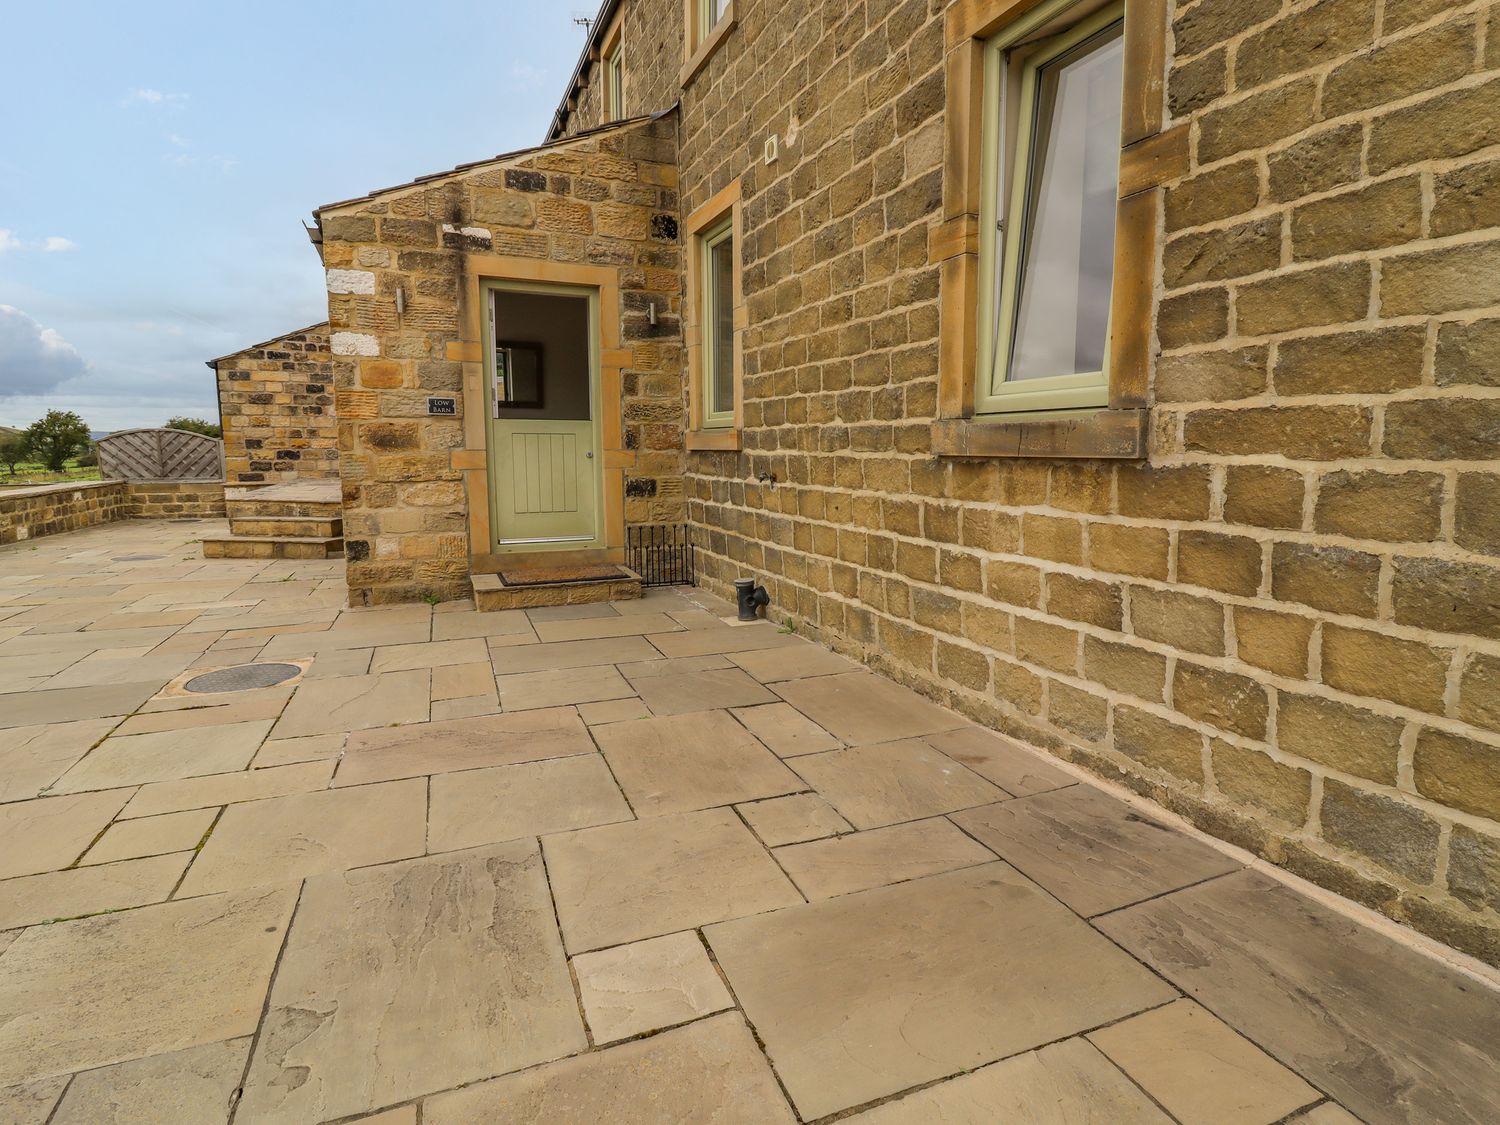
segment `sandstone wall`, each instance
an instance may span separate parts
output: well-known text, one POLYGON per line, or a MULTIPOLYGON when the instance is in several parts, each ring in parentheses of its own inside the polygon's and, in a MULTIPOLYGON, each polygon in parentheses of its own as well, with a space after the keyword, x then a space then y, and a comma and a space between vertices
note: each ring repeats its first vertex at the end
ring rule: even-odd
MULTIPOLYGON (((999 729, 1131 785, 1221 836, 1492 961, 1500 959, 1500 334, 1500 17, 1492 5, 1451 0, 1202 0, 1174 5, 1169 117, 1191 125, 1192 167, 1166 194, 1149 462, 936 459, 929 450, 938 368, 938 270, 928 259, 928 230, 941 215, 944 93, 942 0, 737 0, 738 26, 682 96, 681 187, 685 212, 740 176, 745 200, 745 452, 688 455, 688 481, 705 582, 721 594, 742 573, 763 578, 778 615, 999 729), (767 134, 782 136, 779 162, 760 161, 767 134)), ((636 0, 644 15, 681 21, 670 0, 636 0)))
MULTIPOLYGON (((624 0, 621 35, 622 63, 625 85, 625 114, 630 117, 648 115, 667 110, 676 103, 680 94, 679 76, 683 60, 683 0, 624 0)), ((592 58, 576 93, 576 104, 564 123, 562 135, 570 136, 603 124, 604 103, 601 66, 592 58)))
MULTIPOLYGON (((680 251, 676 219, 675 118, 653 122, 637 122, 322 211, 322 221, 345 503, 344 526, 351 598, 358 603, 467 596, 470 554, 489 551, 489 543, 470 543, 469 504, 485 504, 481 480, 465 495, 465 371, 481 387, 481 342, 465 331, 466 263, 471 254, 617 268, 622 345, 630 354, 620 382, 624 449, 633 463, 625 470, 623 506, 626 522, 680 522, 685 518, 681 454, 680 251), (457 397, 458 417, 428 417, 429 395, 457 397), (650 302, 661 311, 656 326, 647 321, 650 302), (404 291, 404 313, 398 314, 393 295, 404 291)), ((479 403, 473 420, 479 448, 483 447, 483 407, 479 403)))
POLYGON ((129 518, 222 518, 225 513, 223 482, 179 481, 147 482, 104 481, 47 485, 30 488, 0 489, 0 544, 20 542, 62 532, 72 531, 129 518))
POLYGON ((335 479, 338 475, 337 434, 327 324, 288 334, 215 361, 225 450, 225 477, 231 483, 283 483, 301 479, 335 479))

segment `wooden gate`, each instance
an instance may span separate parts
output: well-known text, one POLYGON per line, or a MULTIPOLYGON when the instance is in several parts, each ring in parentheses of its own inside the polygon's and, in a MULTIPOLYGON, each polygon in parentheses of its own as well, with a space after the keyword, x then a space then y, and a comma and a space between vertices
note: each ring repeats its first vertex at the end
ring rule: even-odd
POLYGON ((219 439, 188 431, 160 428, 119 431, 99 440, 96 445, 101 478, 135 480, 223 480, 223 441, 219 439))

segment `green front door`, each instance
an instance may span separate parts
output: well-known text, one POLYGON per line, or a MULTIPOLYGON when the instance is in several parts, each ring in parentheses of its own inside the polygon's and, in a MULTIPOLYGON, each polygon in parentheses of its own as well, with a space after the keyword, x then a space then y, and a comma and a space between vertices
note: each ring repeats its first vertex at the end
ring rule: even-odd
POLYGON ((495 552, 587 549, 602 546, 598 406, 597 290, 527 283, 493 282, 483 288, 487 309, 486 340, 491 520, 495 552))

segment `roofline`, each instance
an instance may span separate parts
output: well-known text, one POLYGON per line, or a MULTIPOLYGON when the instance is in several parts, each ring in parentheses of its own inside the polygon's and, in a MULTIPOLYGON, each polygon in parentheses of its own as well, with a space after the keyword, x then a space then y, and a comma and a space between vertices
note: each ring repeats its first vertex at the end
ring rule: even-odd
POLYGON ((217 370, 218 363, 236 356, 248 351, 265 347, 284 339, 289 336, 306 333, 319 328, 327 328, 331 325, 327 319, 305 327, 288 331, 258 343, 248 345, 235 351, 205 362, 205 365, 211 369, 217 370))
POLYGON ((583 84, 583 76, 592 64, 595 51, 609 25, 616 10, 624 0, 603 0, 596 16, 574 71, 566 86, 563 96, 549 126, 546 141, 551 143, 560 137, 570 111, 568 104, 574 94, 583 84))
POLYGON ((389 193, 406 190, 468 172, 484 166, 517 159, 608 132, 657 120, 675 111, 675 105, 651 114, 645 114, 603 124, 567 137, 560 138, 539 145, 500 154, 480 160, 467 162, 443 171, 419 176, 410 181, 375 190, 360 196, 321 205, 313 210, 314 219, 320 223, 323 213, 355 204, 368 202, 389 193))

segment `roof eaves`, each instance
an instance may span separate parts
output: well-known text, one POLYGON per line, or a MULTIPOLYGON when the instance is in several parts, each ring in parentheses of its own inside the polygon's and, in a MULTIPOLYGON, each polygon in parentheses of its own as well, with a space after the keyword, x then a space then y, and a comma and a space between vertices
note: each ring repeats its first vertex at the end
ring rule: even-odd
POLYGON ((601 6, 590 28, 590 32, 573 73, 568 82, 563 96, 549 126, 546 140, 551 143, 560 137, 571 109, 569 103, 573 100, 575 93, 584 85, 584 76, 593 63, 596 50, 616 10, 624 0, 602 0, 601 6))

